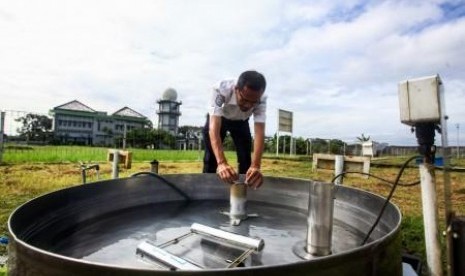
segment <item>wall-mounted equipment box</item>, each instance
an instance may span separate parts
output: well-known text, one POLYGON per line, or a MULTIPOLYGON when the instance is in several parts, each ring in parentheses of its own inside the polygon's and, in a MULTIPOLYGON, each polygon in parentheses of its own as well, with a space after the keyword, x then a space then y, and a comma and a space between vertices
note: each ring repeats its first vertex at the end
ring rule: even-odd
POLYGON ((433 76, 425 77, 403 81, 399 83, 398 87, 400 110, 400 118, 402 123, 413 126, 418 123, 430 122, 435 123, 440 123, 441 117, 441 101, 443 98, 443 91, 442 82, 438 74, 433 76))

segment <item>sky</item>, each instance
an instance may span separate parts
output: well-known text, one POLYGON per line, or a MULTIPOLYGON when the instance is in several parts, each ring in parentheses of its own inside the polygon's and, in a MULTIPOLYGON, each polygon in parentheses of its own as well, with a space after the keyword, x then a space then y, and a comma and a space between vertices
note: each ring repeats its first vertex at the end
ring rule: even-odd
MULTIPOLYGON (((76 100, 96 110, 110 114, 126 106, 146 116, 157 126, 157 101, 169 87, 175 89, 182 104, 180 125, 203 126, 213 85, 222 79, 235 78, 243 71, 252 69, 263 73, 267 80, 267 110, 266 135, 273 136, 277 130, 277 110, 293 111, 293 136, 307 138, 339 139, 352 144, 363 134, 378 142, 393 145, 416 145, 416 140, 409 127, 400 122, 398 85, 401 81, 439 74, 443 84, 445 96, 445 113, 448 117, 446 128, 449 146, 465 145, 465 1, 420 0, 378 1, 356 0, 333 1, 243 0, 108 0, 67 0, 16 1, 0 0, 0 110, 7 112, 6 133, 11 129, 11 117, 19 111, 45 113, 57 106, 76 100)), ((441 137, 438 133, 435 144, 440 145, 441 137)))

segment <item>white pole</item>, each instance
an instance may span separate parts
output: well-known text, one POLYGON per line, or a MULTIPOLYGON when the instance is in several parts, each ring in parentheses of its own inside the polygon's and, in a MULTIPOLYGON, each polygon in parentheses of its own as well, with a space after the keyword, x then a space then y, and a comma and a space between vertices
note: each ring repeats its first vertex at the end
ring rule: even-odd
POLYGON ((277 132, 276 135, 276 156, 279 156, 279 132, 277 132))
POLYGON ((286 152, 286 136, 284 136, 283 143, 283 154, 287 153, 286 152))
POLYGON ((280 123, 279 125, 280 121, 280 111, 278 108, 277 113, 277 123, 276 140, 276 155, 278 158, 279 154, 279 139, 280 123))
POLYGON ((198 139, 198 160, 201 160, 201 155, 202 147, 201 145, 202 141, 201 136, 199 136, 198 139))
POLYGON ((436 186, 434 175, 434 167, 429 164, 420 164, 419 166, 421 181, 421 188, 422 202, 424 226, 425 241, 427 260, 428 275, 438 276, 442 276, 441 249, 439 240, 438 211, 437 199, 435 186, 436 186))
POLYGON ((460 152, 459 139, 459 124, 456 124, 457 132, 457 157, 459 160, 460 156, 460 152))
POLYGON ((313 150, 312 143, 312 139, 308 140, 310 141, 310 154, 313 155, 313 150))
POLYGON ((5 112, 3 111, 1 112, 0 113, 0 163, 2 162, 3 152, 4 146, 3 148, 4 139, 3 141, 4 133, 4 128, 5 116, 5 112))
POLYGON ((293 154, 293 150, 294 142, 292 135, 291 134, 290 141, 290 150, 289 155, 292 155, 293 154))
POLYGON ((344 164, 344 156, 342 155, 335 155, 335 176, 341 175, 342 176, 340 176, 336 178, 334 183, 337 185, 342 185, 343 180, 343 176, 341 174, 343 172, 344 164))
POLYGON ((309 142, 307 138, 306 143, 306 154, 308 157, 309 153, 309 142))
POLYGON ((118 166, 119 160, 119 151, 117 150, 113 150, 113 155, 112 172, 112 178, 114 179, 118 178, 119 174, 119 170, 118 166))
POLYGON ((126 148, 127 131, 127 125, 128 124, 124 123, 123 136, 123 150, 127 149, 126 148))
MULTIPOLYGON (((441 139, 442 145, 441 150, 443 157, 444 168, 443 172, 444 200, 444 212, 446 223, 446 227, 450 227, 451 220, 453 213, 451 202, 451 192, 450 167, 450 163, 451 151, 448 145, 448 137, 447 118, 448 118, 445 114, 445 103, 444 96, 445 98, 444 88, 441 84, 439 87, 440 91, 441 114, 441 139)), ((452 276, 453 269, 452 265, 453 261, 452 253, 453 247, 452 235, 451 231, 445 231, 446 235, 446 248, 447 270, 448 274, 452 276)))

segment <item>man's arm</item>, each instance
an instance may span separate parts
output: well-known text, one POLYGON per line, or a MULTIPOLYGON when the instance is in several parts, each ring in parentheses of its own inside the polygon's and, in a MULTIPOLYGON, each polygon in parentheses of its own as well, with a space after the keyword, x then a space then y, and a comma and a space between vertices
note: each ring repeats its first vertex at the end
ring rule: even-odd
POLYGON ((221 123, 221 117, 219 116, 210 115, 209 122, 209 135, 212 149, 216 158, 218 166, 217 171, 220 178, 227 183, 231 184, 238 179, 238 175, 232 167, 228 164, 224 153, 223 146, 220 135, 221 123))
POLYGON ((261 168, 261 162, 264 149, 265 126, 265 123, 255 123, 254 126, 254 149, 252 159, 251 167, 259 169, 261 168))
POLYGON ((254 148, 251 165, 246 174, 246 183, 256 189, 262 185, 263 181, 263 176, 260 171, 261 166, 261 162, 264 149, 265 125, 265 123, 254 123, 254 148))
POLYGON ((227 161, 224 154, 222 142, 220 137, 221 121, 221 117, 219 116, 210 115, 209 122, 209 135, 211 143, 212 149, 216 158, 218 166, 219 165, 225 163, 227 163, 227 161))

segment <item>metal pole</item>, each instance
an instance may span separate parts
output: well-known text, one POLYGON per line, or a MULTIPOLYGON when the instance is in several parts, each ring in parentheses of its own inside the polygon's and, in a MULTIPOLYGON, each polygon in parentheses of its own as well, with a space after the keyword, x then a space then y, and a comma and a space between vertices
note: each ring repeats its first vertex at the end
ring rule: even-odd
POLYGON ((458 124, 454 125, 457 127, 457 159, 461 158, 460 157, 460 151, 459 140, 460 142, 459 137, 459 131, 460 125, 458 124))
POLYGON ((118 166, 119 160, 119 151, 117 150, 113 150, 113 155, 112 172, 112 178, 114 179, 118 178, 119 174, 119 170, 118 166))
POLYGON ((290 150, 289 155, 292 155, 293 154, 293 150, 294 142, 292 135, 290 137, 290 150))
POLYGON ((431 164, 425 163, 419 165, 421 181, 421 190, 425 238, 425 242, 427 257, 428 275, 438 276, 442 275, 441 252, 440 242, 439 240, 438 211, 437 198, 435 186, 436 186, 434 175, 434 166, 431 164))
POLYGON ((125 122, 124 126, 123 139, 123 150, 127 149, 126 148, 127 131, 127 125, 125 122))
POLYGON ((279 126, 280 120, 280 111, 278 108, 277 117, 277 123, 276 140, 276 155, 278 158, 279 154, 279 138, 280 124, 279 126))
POLYGON ((277 132, 276 135, 276 156, 279 156, 279 132, 277 132))
POLYGON ((2 161, 3 154, 4 146, 3 148, 4 142, 4 138, 3 140, 4 134, 4 128, 5 116, 5 112, 3 111, 1 112, 0 113, 0 164, 2 161))
POLYGON ((149 170, 153 173, 154 173, 158 174, 159 162, 156 160, 154 160, 150 162, 151 166, 151 170, 149 170))
POLYGON ((335 179, 334 183, 338 185, 342 185, 343 181, 343 176, 341 174, 343 173, 344 163, 344 156, 342 155, 335 155, 335 176, 341 175, 335 179))
POLYGON ((453 241, 453 258, 454 268, 453 275, 465 275, 465 262, 462 260, 465 260, 465 216, 460 217, 456 217, 452 218, 451 225, 451 229, 453 241))
POLYGON ((198 160, 201 160, 202 146, 201 147, 202 141, 201 136, 199 136, 198 139, 198 160))
POLYGON ((86 167, 85 165, 81 165, 81 169, 82 183, 85 184, 86 182, 86 167))
POLYGON ((284 136, 283 143, 283 154, 286 154, 286 136, 284 136))
MULTIPOLYGON (((423 210, 424 229, 427 264, 428 275, 438 276, 442 276, 441 249, 439 239, 438 210, 434 167, 436 148, 434 144, 435 131, 437 127, 436 123, 432 122, 415 123, 415 134, 417 139, 419 152, 423 158, 423 163, 419 167, 421 182, 422 210, 423 210)), ((447 130, 444 126, 441 126, 443 139, 445 134, 446 136, 447 130)), ((444 161, 446 158, 444 155, 444 161)))
POLYGON ((454 213, 452 209, 451 198, 451 191, 450 168, 450 160, 451 154, 450 149, 448 145, 448 137, 447 118, 448 118, 445 114, 445 99, 444 88, 441 84, 439 87, 439 91, 441 114, 440 122, 441 128, 441 139, 442 147, 443 163, 444 200, 445 206, 444 210, 446 223, 446 248, 447 270, 448 275, 454 275, 454 261, 452 257, 452 236, 449 230, 454 213))
POLYGON ((309 153, 309 142, 307 138, 306 143, 306 154, 308 157, 309 153))
POLYGON ((95 165, 96 173, 96 179, 99 180, 99 173, 100 167, 97 163, 97 165, 95 165))
POLYGON ((310 141, 310 155, 313 155, 312 139, 308 140, 310 141))

